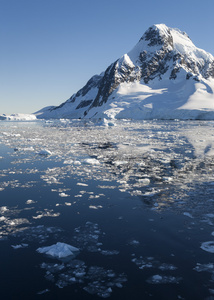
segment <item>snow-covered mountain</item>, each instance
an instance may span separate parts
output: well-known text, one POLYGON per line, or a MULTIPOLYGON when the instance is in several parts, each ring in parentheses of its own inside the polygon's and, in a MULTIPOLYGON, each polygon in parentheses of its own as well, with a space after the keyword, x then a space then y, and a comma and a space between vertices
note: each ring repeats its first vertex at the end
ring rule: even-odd
POLYGON ((59 106, 47 108, 43 109, 36 113, 38 118, 120 118, 143 119, 214 119, 214 57, 205 51, 196 47, 186 33, 176 29, 170 28, 163 24, 154 25, 147 30, 133 49, 129 52, 113 63, 102 74, 93 76, 86 85, 70 98, 59 106))
POLYGON ((0 120, 3 121, 35 121, 37 119, 35 115, 33 114, 24 114, 16 113, 18 114, 13 114, 9 115, 3 114, 0 115, 0 120))

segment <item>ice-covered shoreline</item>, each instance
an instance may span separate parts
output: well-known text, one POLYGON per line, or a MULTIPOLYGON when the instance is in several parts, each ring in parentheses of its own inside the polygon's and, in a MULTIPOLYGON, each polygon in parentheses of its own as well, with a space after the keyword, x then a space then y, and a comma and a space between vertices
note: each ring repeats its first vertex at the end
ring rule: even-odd
POLYGON ((17 113, 15 114, 10 114, 12 115, 5 114, 1 114, 0 116, 0 120, 5 121, 33 121, 37 120, 37 117, 33 114, 27 114, 17 113))

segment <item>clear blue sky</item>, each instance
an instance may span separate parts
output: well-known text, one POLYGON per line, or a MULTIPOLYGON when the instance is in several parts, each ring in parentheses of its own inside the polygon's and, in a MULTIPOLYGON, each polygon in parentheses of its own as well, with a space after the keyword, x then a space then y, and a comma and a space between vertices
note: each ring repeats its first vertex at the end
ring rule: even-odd
POLYGON ((195 0, 182 0, 178 1, 160 0, 48 0, 0 0, 0 113, 30 113, 50 105, 58 105, 68 99, 72 94, 76 92, 95 74, 99 74, 118 58, 132 49, 149 26, 160 23, 164 23, 170 27, 175 27, 187 32, 195 45, 206 50, 214 55, 214 0, 199 1, 195 0))

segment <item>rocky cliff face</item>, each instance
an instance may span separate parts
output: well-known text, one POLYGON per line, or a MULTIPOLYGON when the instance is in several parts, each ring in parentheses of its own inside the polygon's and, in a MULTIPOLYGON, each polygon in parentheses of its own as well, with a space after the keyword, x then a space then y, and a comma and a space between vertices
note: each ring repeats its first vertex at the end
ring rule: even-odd
POLYGON ((143 86, 152 86, 156 85, 166 87, 166 81, 173 81, 177 82, 179 76, 179 81, 193 80, 195 82, 200 82, 214 77, 214 59, 212 55, 196 47, 192 42, 186 33, 176 29, 169 28, 163 24, 158 25, 154 25, 147 30, 133 49, 108 67, 105 72, 100 75, 96 75, 91 78, 84 87, 59 106, 51 108, 43 114, 42 110, 38 116, 44 118, 79 118, 95 116, 105 104, 119 98, 117 92, 121 85, 135 83, 137 82, 143 86))

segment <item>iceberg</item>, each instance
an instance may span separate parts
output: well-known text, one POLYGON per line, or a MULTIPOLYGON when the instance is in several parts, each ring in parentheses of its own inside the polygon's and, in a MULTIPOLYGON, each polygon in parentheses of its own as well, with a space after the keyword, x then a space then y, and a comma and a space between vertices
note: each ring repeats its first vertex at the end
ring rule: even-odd
POLYGON ((41 247, 37 249, 37 252, 47 254, 45 255, 49 255, 55 258, 64 258, 66 257, 75 255, 74 252, 78 252, 79 250, 79 249, 68 244, 59 242, 55 244, 50 246, 45 247, 41 247))

